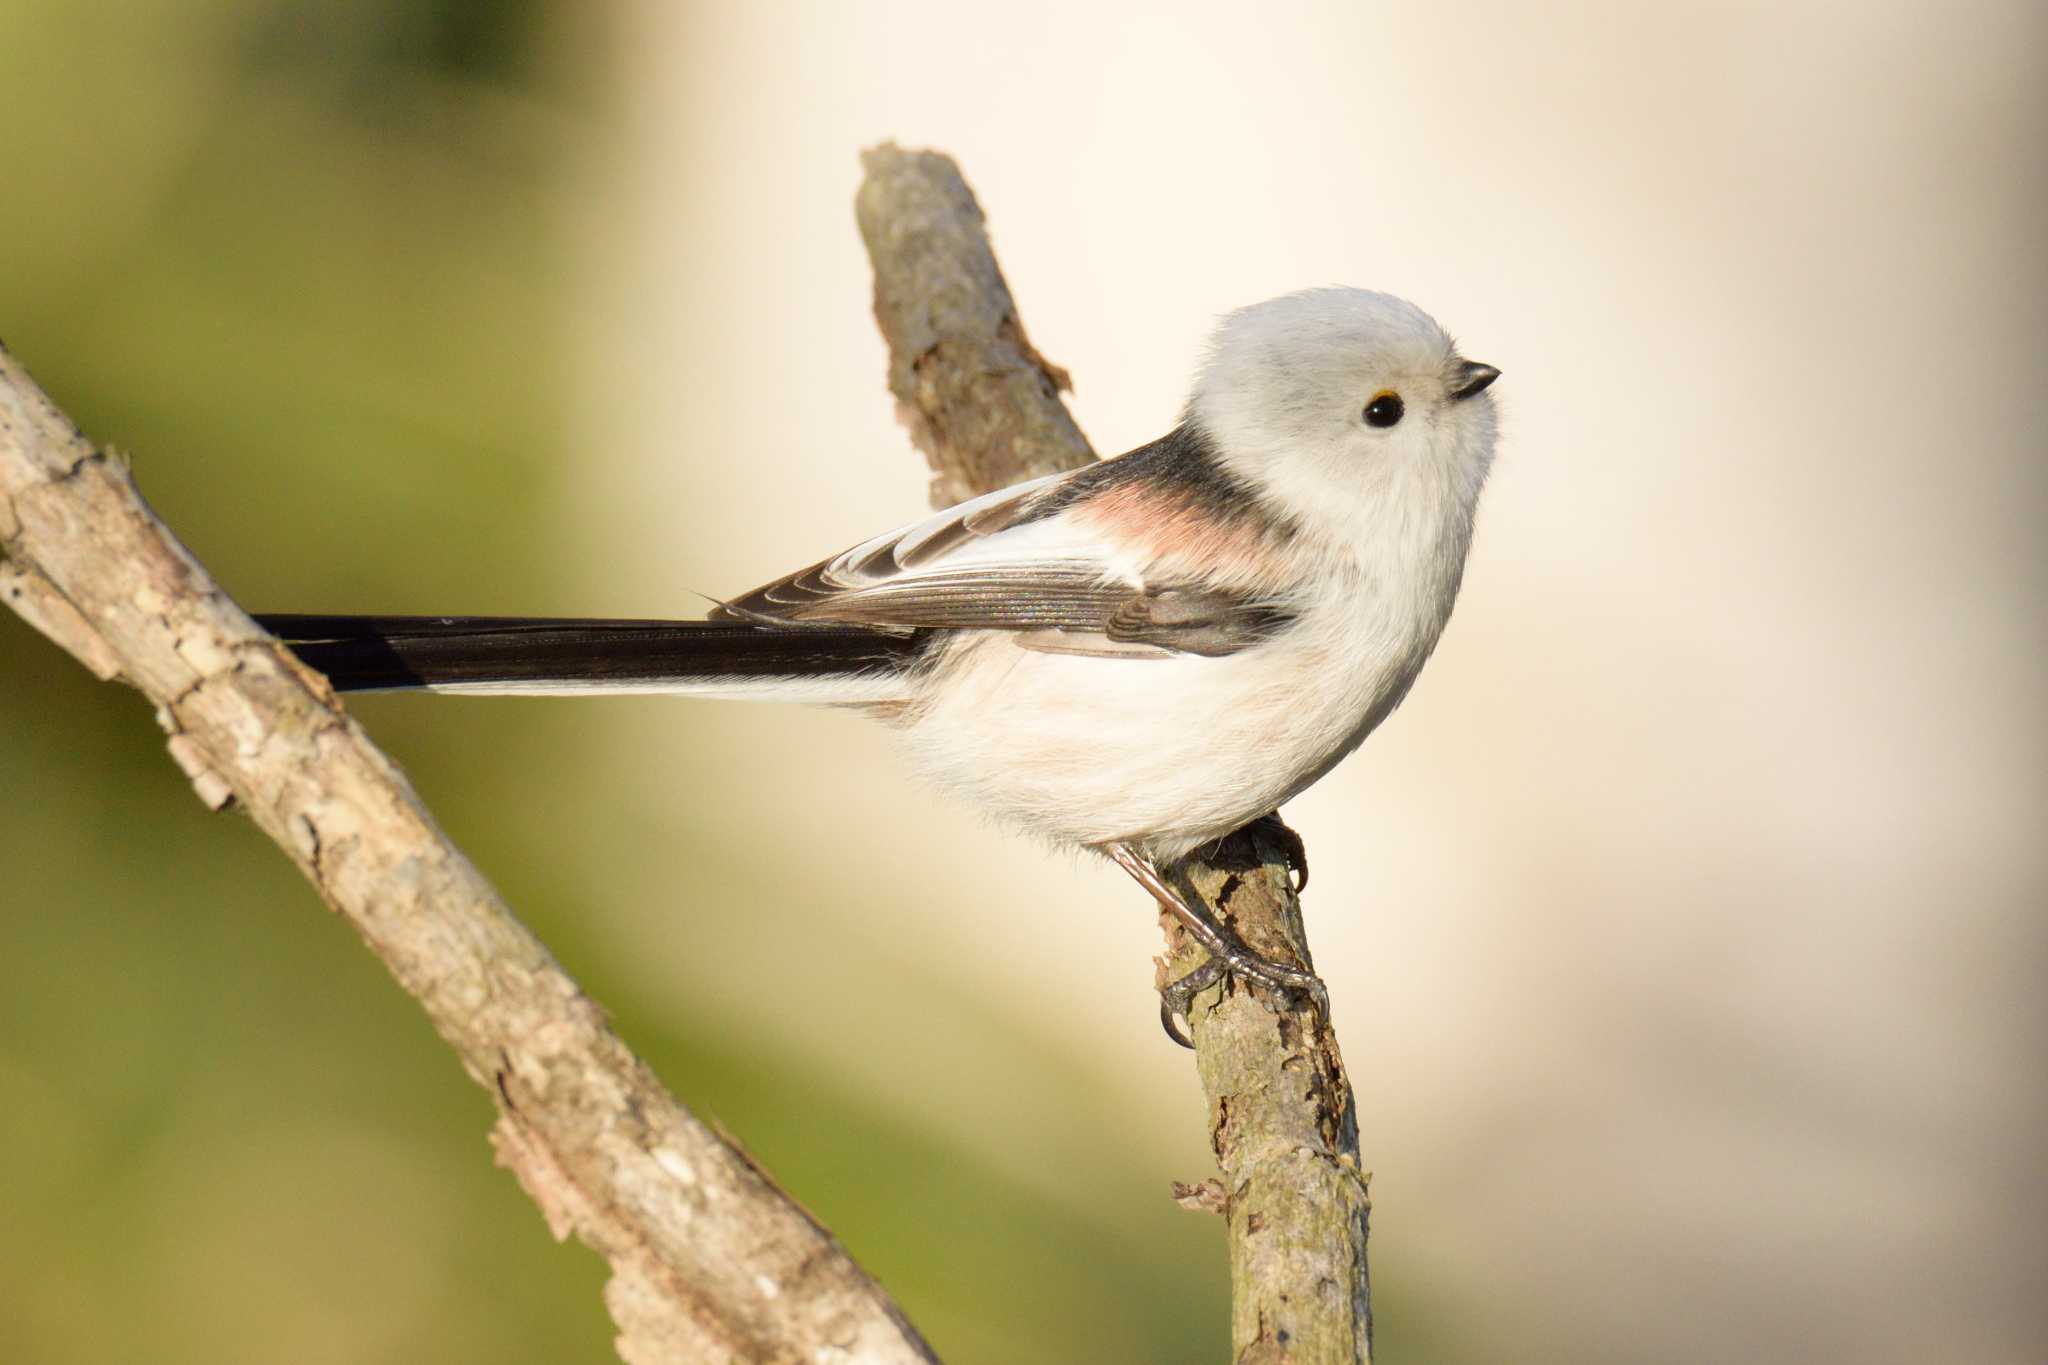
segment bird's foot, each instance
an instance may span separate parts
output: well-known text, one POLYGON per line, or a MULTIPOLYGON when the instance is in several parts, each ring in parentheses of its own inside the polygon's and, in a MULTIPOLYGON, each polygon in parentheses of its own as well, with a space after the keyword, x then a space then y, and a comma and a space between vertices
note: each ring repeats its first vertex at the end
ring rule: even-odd
POLYGON ((1284 822, 1277 810, 1260 817, 1244 827, 1247 832, 1268 837, 1281 845, 1286 866, 1294 876, 1294 889, 1298 896, 1308 885, 1309 869, 1305 845, 1300 835, 1284 822))
POLYGON ((1291 1006, 1297 997, 1306 996, 1316 1011, 1327 1019, 1330 1006, 1326 984, 1315 973, 1266 959, 1237 944, 1225 943, 1200 965, 1160 989, 1162 1026, 1170 1040, 1191 1050, 1194 1045, 1177 1021, 1190 1017, 1188 1012, 1195 997, 1221 979, 1236 979, 1264 986, 1278 996, 1284 1006, 1291 1006))
POLYGON ((1167 882, 1153 861, 1122 842, 1100 845, 1101 851, 1149 891, 1164 911, 1172 915, 1208 954, 1210 960, 1162 990, 1162 1020, 1169 1038, 1185 1047, 1193 1044, 1175 1022, 1176 1016, 1184 1017, 1193 997, 1225 975, 1267 987, 1289 1004, 1297 993, 1305 995, 1326 1018, 1329 998, 1325 985, 1314 972, 1265 959, 1242 944, 1197 903, 1191 903, 1167 882))

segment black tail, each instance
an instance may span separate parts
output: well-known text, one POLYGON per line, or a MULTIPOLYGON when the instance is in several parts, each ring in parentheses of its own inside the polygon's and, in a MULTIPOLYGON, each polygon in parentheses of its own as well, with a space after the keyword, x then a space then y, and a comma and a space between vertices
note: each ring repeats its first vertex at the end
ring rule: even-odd
POLYGON ((255 618, 341 691, 425 688, 506 692, 700 691, 772 696, 781 691, 819 701, 836 701, 834 683, 851 700, 878 700, 913 666, 930 638, 843 627, 779 627, 724 622, 523 618, 267 615, 255 618))

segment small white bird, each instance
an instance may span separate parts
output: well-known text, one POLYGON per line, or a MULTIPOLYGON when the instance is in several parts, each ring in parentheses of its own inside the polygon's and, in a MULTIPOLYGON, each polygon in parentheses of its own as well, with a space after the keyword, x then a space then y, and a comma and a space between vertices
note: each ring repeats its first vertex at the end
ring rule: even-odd
POLYGON ((1321 993, 1315 977, 1262 960, 1232 942, 1166 883, 1163 873, 1190 852, 1276 810, 1351 752, 1402 701, 1451 615, 1496 437, 1492 367, 1463 359, 1437 322, 1404 300, 1358 289, 1323 287, 1232 312, 1219 325, 1179 425, 1160 439, 1108 461, 997 491, 875 539, 717 607, 706 622, 510 618, 273 616, 261 619, 341 691, 413 688, 499 694, 671 692, 855 706, 901 730, 920 770, 1012 826, 1108 855, 1182 920, 1221 963, 1272 985, 1321 993))

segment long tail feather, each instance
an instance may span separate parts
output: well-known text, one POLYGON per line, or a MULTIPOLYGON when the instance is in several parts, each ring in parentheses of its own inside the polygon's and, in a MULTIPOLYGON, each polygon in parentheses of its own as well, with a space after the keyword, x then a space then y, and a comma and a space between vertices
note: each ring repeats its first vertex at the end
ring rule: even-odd
POLYGON ((539 618, 269 615, 256 618, 341 691, 424 689, 524 694, 615 692, 691 692, 834 702, 885 701, 905 696, 905 678, 929 643, 929 636, 837 627, 779 627, 724 622, 539 618))

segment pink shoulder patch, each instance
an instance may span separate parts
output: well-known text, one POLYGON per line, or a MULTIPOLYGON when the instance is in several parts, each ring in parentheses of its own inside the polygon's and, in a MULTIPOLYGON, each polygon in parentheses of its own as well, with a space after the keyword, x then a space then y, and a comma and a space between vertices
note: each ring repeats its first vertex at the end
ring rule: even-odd
POLYGON ((1071 514, 1119 541, 1128 543, 1155 559, 1171 560, 1197 570, 1236 580, 1254 580, 1278 573, 1280 568, 1270 542, 1250 519, 1217 520, 1176 492, 1127 483, 1113 486, 1076 504, 1071 514))

